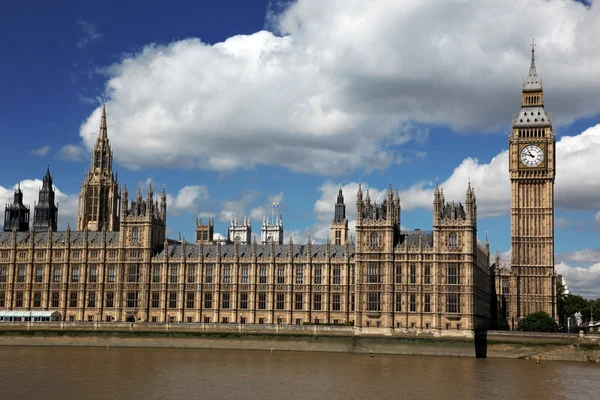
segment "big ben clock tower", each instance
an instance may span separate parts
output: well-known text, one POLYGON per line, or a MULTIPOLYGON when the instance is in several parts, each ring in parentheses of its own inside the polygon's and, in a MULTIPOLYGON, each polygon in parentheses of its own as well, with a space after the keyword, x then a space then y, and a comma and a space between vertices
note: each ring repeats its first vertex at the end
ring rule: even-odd
POLYGON ((535 62, 535 43, 532 42, 530 71, 523 84, 521 110, 513 119, 512 130, 509 141, 509 165, 511 184, 511 228, 512 268, 516 278, 516 304, 512 304, 511 314, 521 318, 538 311, 544 311, 556 319, 556 308, 554 254, 554 190, 555 168, 555 135, 552 129, 551 118, 544 110, 542 81, 537 72, 535 62))

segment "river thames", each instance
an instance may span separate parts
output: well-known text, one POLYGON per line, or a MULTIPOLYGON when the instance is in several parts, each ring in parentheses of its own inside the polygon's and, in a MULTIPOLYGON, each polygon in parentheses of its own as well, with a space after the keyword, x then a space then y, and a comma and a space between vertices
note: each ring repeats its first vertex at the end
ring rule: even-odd
POLYGON ((600 366, 581 363, 543 362, 539 365, 527 360, 482 359, 378 355, 372 357, 362 354, 277 352, 167 349, 94 348, 0 347, 0 382, 3 399, 126 399, 130 400, 199 398, 206 399, 247 399, 251 400, 290 399, 451 399, 462 400, 541 399, 546 400, 594 398, 600 366))

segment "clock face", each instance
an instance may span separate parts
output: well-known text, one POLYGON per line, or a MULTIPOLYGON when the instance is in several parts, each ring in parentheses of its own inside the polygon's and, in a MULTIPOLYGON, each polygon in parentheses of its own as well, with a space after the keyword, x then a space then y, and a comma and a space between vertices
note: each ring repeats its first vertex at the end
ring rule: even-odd
POLYGON ((544 161, 544 157, 543 150, 539 146, 535 145, 528 145, 521 150, 520 155, 520 161, 524 166, 531 167, 536 167, 540 165, 544 161))

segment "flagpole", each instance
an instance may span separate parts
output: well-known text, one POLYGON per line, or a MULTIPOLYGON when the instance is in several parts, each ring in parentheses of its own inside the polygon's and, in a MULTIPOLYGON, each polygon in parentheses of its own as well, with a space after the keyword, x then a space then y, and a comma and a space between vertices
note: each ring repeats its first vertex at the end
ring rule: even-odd
POLYGON ((275 223, 273 222, 274 208, 274 204, 272 204, 271 211, 271 224, 275 223))

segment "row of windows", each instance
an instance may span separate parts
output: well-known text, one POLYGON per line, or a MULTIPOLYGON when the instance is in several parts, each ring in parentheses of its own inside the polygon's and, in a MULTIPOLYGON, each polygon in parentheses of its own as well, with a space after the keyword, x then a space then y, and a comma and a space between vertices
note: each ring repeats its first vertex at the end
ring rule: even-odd
MULTIPOLYGON (((234 306, 231 292, 223 292, 220 296, 220 304, 216 304, 213 292, 205 292, 203 300, 204 309, 212 309, 214 305, 221 309, 230 309, 234 306)), ((378 292, 369 292, 367 296, 367 311, 382 312, 381 303, 382 294, 378 292)), ((460 294, 450 293, 446 295, 446 313, 460 313, 460 294)), ((138 308, 139 292, 130 290, 126 295, 125 303, 128 308, 138 308)), ((326 295, 318 294, 312 294, 312 311, 322 311, 324 306, 323 301, 326 295)), ((277 310, 285 310, 286 293, 275 293, 273 306, 277 310)), ((301 312, 304 308, 305 295, 297 292, 293 297, 293 309, 301 312)), ((238 298, 238 308, 244 310, 249 308, 249 292, 240 292, 238 298)), ((196 308, 196 293, 188 291, 185 295, 185 307, 189 309, 196 308)), ((260 291, 257 295, 257 310, 266 310, 268 294, 260 291)), ((342 298, 341 294, 331 294, 331 311, 341 311, 341 304, 342 298)), ((109 290, 105 295, 105 308, 111 308, 115 307, 115 292, 109 290)), ((407 312, 417 312, 417 294, 409 294, 407 312)), ((431 294, 424 294, 422 300, 422 312, 431 313, 431 294)), ((178 292, 167 292, 168 308, 177 308, 178 292)), ((75 308, 79 306, 78 292, 71 291, 68 298, 68 307, 75 308)), ((24 306, 24 291, 15 291, 14 307, 19 308, 24 306)), ((403 312, 402 301, 402 293, 395 293, 394 302, 394 312, 403 312)), ((151 292, 151 308, 161 308, 160 292, 151 292)), ((60 293, 56 291, 51 291, 50 307, 56 308, 60 306, 60 293)), ((93 308, 98 306, 96 292, 89 292, 87 298, 87 307, 93 308)), ((33 307, 42 307, 42 293, 36 290, 33 294, 33 307)), ((6 295, 4 291, 0 291, 0 308, 6 307, 6 295)), ((355 310, 355 296, 351 295, 351 311, 355 310)))
MULTIPOLYGON (((460 285, 461 280, 459 264, 454 263, 446 266, 446 285, 460 285)), ((367 268, 367 283, 382 283, 382 268, 379 263, 369 262, 367 268)), ((126 282, 137 283, 140 279, 140 266, 131 264, 127 269, 126 282)), ((304 266, 295 266, 294 284, 305 284, 305 271, 304 266)), ((222 272, 221 283, 226 284, 232 283, 232 265, 224 265, 222 272)), ((72 266, 70 279, 71 283, 85 282, 80 275, 83 269, 78 266, 72 266)), ((170 266, 168 278, 169 283, 179 283, 179 265, 170 266)), ((323 284, 323 267, 315 266, 312 278, 313 284, 323 284)), ((152 283, 162 283, 162 266, 152 266, 152 283)), ((98 269, 96 265, 89 265, 87 282, 94 283, 98 281, 98 269)), ((341 267, 333 266, 332 271, 331 284, 336 285, 341 284, 341 267)), ((240 269, 239 284, 246 284, 250 283, 248 266, 242 266, 240 269)), ((187 283, 196 283, 196 265, 189 265, 187 269, 187 283)), ((62 282, 62 266, 53 266, 52 282, 57 283, 62 282)), ((212 284, 214 276, 214 267, 210 265, 205 268, 205 284, 212 284)), ((425 265, 422 272, 423 284, 431 284, 431 266, 425 265)), ((410 284, 417 284, 417 269, 416 265, 410 265, 408 277, 410 284)), ((277 270, 276 280, 278 284, 286 284, 285 267, 280 266, 277 270)), ((44 282, 43 265, 35 268, 34 282, 39 283, 44 282)), ((262 265, 259 269, 258 283, 267 284, 267 267, 262 265)), ((18 266, 16 282, 26 282, 26 266, 18 266)), ((116 266, 107 266, 106 282, 115 282, 116 266)), ((398 265, 395 269, 395 283, 402 284, 402 266, 398 265)), ((0 283, 7 282, 8 270, 4 265, 0 270, 0 283)), ((351 266, 351 284, 355 284, 355 268, 351 266)))

